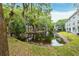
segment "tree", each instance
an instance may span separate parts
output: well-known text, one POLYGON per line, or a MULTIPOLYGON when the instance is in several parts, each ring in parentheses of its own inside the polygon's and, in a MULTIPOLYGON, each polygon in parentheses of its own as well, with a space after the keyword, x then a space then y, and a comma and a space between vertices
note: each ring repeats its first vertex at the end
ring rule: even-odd
POLYGON ((53 24, 51 23, 51 16, 50 17, 51 5, 50 4, 41 3, 39 4, 39 3, 36 3, 36 4, 28 4, 29 6, 26 8, 26 11, 24 12, 25 13, 24 15, 25 15, 26 18, 25 19, 27 23, 28 24, 32 25, 33 28, 33 32, 36 32, 36 31, 44 31, 43 33, 40 33, 40 34, 38 33, 38 34, 33 34, 33 39, 35 41, 39 40, 39 39, 43 41, 43 40, 48 40, 51 41, 50 38, 46 39, 47 37, 46 37, 46 32, 49 32, 50 34, 47 36, 50 37, 52 35, 52 31, 53 31, 53 24), (36 37, 38 37, 36 38, 36 37), (45 33, 44 32, 45 32, 45 33), (38 35, 39 34, 39 35, 38 35), (37 39, 38 38, 38 39, 37 39), (41 39, 40 38, 41 38, 41 39))
POLYGON ((14 10, 15 8, 15 3, 9 3, 11 4, 5 3, 7 4, 3 4, 4 12, 5 13, 4 16, 7 27, 7 34, 10 35, 9 28, 8 27, 10 23, 13 19, 12 18, 15 14, 14 10))
POLYGON ((57 26, 60 30, 61 31, 65 31, 65 20, 67 19, 61 19, 56 22, 56 28, 57 26))
POLYGON ((5 24, 3 14, 3 10, 1 2, 0 5, 0 55, 4 55, 2 56, 6 55, 4 56, 9 55, 8 46, 7 36, 7 32, 5 24))
MULTIPOLYGON (((20 17, 23 17, 21 18, 26 23, 22 25, 27 26, 26 31, 27 29, 29 30, 27 32, 31 32, 30 29, 34 30, 32 32, 34 32, 34 34, 29 34, 27 36, 33 36, 34 39, 34 36, 38 35, 39 33, 38 34, 35 34, 36 32, 38 32, 38 31, 42 31, 42 33, 40 34, 42 38, 42 36, 45 36, 46 34, 47 30, 48 32, 52 32, 52 29, 53 29, 53 24, 51 23, 51 16, 50 16, 51 7, 50 4, 44 4, 44 3, 39 4, 39 3, 33 4, 32 3, 24 3, 22 5, 23 8, 21 10, 19 10, 21 13, 16 12, 18 9, 16 9, 15 8, 13 9, 15 12, 14 12, 14 16, 11 17, 12 20, 9 22, 9 26, 10 26, 10 32, 15 32, 16 33, 16 31, 18 32, 21 32, 19 31, 20 30, 19 27, 22 29, 19 25, 22 22, 19 23, 19 22, 17 22, 18 20, 20 20, 20 17), (13 19, 13 17, 16 17, 13 19), (17 28, 15 31, 15 28, 17 28), (16 19, 16 21, 14 21, 16 19), (16 23, 15 25, 14 23, 16 23), (41 35, 41 34, 43 34, 43 35, 41 35), (18 31, 17 30, 18 29, 18 31), (14 24, 14 25, 13 25, 14 24), (17 25, 18 25, 18 26, 17 25), (44 33, 45 32, 45 33, 44 33)), ((15 6, 15 4, 13 4, 13 7, 15 6)), ((35 38, 35 40, 39 40, 35 38)))
POLYGON ((12 19, 14 20, 10 22, 9 27, 11 35, 11 36, 14 35, 17 37, 15 38, 21 39, 21 34, 25 33, 26 30, 25 23, 22 18, 18 15, 15 15, 12 19))
MULTIPOLYGON (((47 31, 52 33, 53 30, 52 29, 53 29, 53 24, 51 23, 51 16, 50 16, 51 7, 50 7, 50 4, 31 4, 32 5, 31 8, 28 7, 29 9, 27 10, 27 12, 25 12, 25 14, 28 17, 26 18, 26 22, 27 22, 32 25, 33 29, 34 32, 37 31, 37 29, 39 29, 39 31, 47 31), (31 9, 31 10, 30 9, 31 9), (27 20, 28 19, 28 20, 27 20)), ((45 35, 44 34, 42 35, 40 33, 41 37, 45 37, 45 35)), ((35 34, 36 37, 38 37, 38 34, 35 34), (37 35, 37 36, 36 35, 37 35)), ((36 40, 39 40, 35 38, 34 40, 36 41, 36 40)), ((30 4, 29 4, 30 5, 30 4)), ((42 39, 41 39, 42 40, 42 39)))

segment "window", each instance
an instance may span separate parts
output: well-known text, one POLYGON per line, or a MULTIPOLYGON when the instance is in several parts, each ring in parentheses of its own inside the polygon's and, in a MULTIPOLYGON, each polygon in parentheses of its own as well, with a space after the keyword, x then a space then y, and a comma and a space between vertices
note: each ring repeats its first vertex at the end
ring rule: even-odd
POLYGON ((79 21, 78 19, 78 23, 79 25, 79 21))
POLYGON ((70 33, 71 32, 71 28, 69 28, 70 33))
POLYGON ((78 33, 79 31, 79 25, 78 27, 78 33))
POLYGON ((75 23, 72 24, 75 25, 75 23))
POLYGON ((73 31, 76 31, 75 27, 73 27, 73 31))
POLYGON ((68 27, 67 30, 68 32, 68 27))

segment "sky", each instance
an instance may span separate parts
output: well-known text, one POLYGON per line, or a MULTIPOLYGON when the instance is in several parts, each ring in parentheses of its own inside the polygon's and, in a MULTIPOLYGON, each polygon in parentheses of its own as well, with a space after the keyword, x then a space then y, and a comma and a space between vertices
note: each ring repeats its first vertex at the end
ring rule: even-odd
POLYGON ((69 3, 53 3, 52 5, 51 3, 52 9, 52 13, 51 11, 52 19, 54 22, 55 22, 59 20, 60 19, 68 19, 76 10, 75 6, 73 5, 75 4, 69 3))

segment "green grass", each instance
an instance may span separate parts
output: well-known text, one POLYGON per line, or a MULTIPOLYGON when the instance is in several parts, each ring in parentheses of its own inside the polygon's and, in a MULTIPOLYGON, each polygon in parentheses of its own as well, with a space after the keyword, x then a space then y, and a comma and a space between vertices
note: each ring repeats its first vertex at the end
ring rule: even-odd
POLYGON ((8 40, 9 48, 9 54, 12 55, 52 55, 53 54, 54 55, 56 54, 51 51, 53 51, 53 49, 55 53, 55 51, 54 49, 50 47, 46 48, 48 47, 33 45, 35 44, 28 44, 30 43, 20 41, 14 38, 10 37, 8 40), (52 54, 50 53, 52 52, 52 54))
POLYGON ((70 40, 70 42, 69 43, 64 45, 65 46, 57 47, 48 47, 40 46, 32 44, 26 43, 28 42, 23 42, 11 37, 8 39, 9 49, 10 56, 11 55, 26 55, 39 56, 74 56, 72 55, 77 56, 79 55, 79 36, 69 33, 64 32, 60 32, 60 34, 62 34, 70 40))
POLYGON ((70 41, 71 42, 66 45, 71 46, 79 45, 78 42, 79 44, 79 36, 76 35, 71 33, 64 32, 60 32, 60 34, 62 34, 70 40, 70 41))

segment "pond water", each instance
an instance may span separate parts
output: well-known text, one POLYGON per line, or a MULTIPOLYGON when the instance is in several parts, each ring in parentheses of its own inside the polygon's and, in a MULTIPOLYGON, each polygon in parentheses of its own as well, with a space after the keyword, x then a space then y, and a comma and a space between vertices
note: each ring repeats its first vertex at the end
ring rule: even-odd
POLYGON ((56 39, 53 39, 51 43, 51 46, 63 46, 64 44, 59 43, 56 39))

